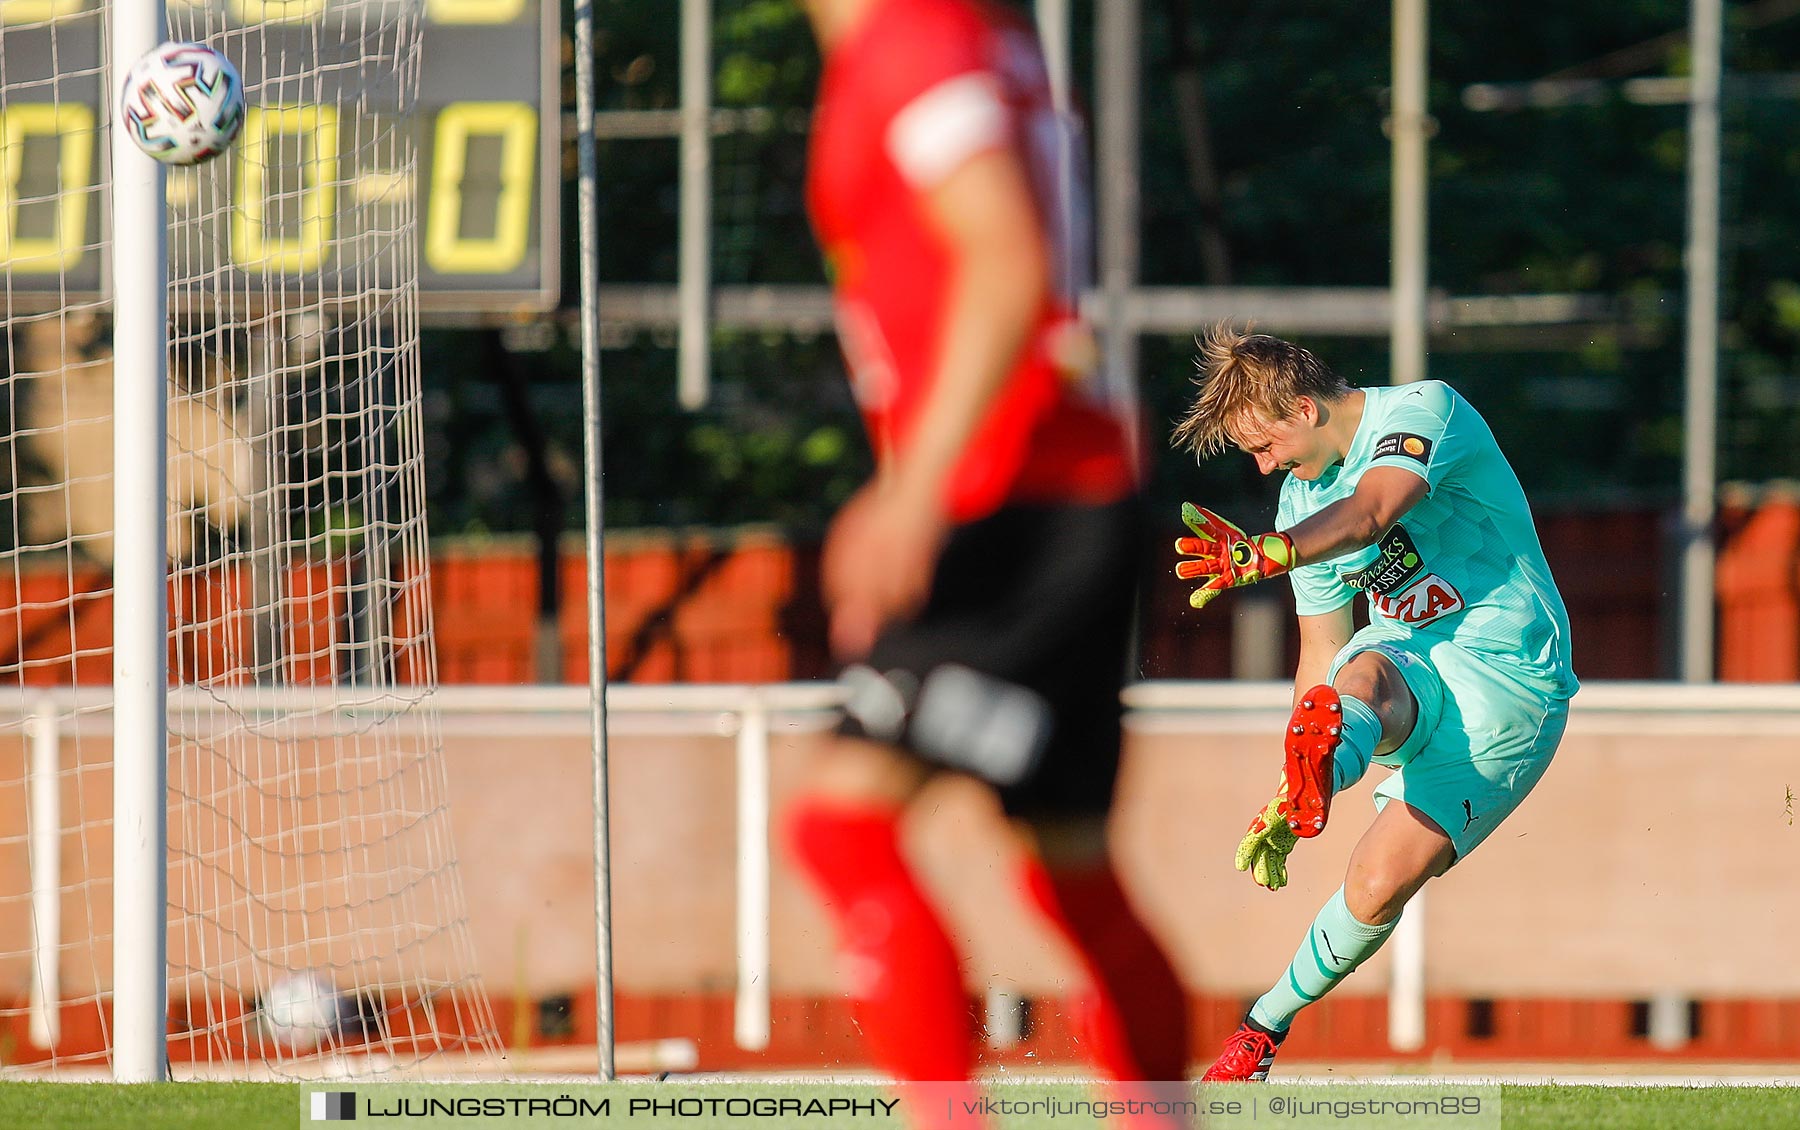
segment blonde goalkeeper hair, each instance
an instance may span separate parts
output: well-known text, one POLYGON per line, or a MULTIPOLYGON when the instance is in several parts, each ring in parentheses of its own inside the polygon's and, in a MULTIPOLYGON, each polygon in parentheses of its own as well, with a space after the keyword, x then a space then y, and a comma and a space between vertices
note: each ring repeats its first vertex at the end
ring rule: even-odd
POLYGON ((1256 413, 1270 420, 1282 420, 1294 414, 1301 396, 1331 403, 1351 392, 1349 384, 1306 349, 1276 337, 1238 329, 1222 321, 1197 338, 1195 383, 1200 389, 1186 415, 1176 426, 1170 439, 1174 446, 1188 448, 1203 458, 1237 442, 1243 424, 1256 413))

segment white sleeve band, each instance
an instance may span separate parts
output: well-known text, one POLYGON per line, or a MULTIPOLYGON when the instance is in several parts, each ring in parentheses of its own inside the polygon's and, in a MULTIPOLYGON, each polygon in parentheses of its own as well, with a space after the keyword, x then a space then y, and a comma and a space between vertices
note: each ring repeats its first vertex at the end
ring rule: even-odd
POLYGON ((1009 134, 1008 116, 995 77, 985 72, 972 72, 944 81, 914 99, 891 120, 885 143, 890 157, 904 178, 915 188, 933 188, 974 155, 1005 142, 1009 134))

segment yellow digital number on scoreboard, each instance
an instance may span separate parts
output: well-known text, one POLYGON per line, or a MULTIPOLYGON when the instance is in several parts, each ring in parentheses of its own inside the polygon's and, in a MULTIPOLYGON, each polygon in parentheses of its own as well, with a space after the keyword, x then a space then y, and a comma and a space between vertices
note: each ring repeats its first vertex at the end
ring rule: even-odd
POLYGON ((288 23, 293 24, 314 22, 327 11, 327 0, 231 0, 228 6, 231 16, 236 20, 247 25, 288 23))
POLYGON ((437 118, 425 240, 426 261, 433 270, 447 274, 503 273, 515 269, 524 261, 528 247, 538 140, 538 114, 532 105, 516 102, 466 102, 447 105, 437 118), (479 238, 462 235, 465 212, 465 182, 471 138, 492 137, 500 141, 499 188, 491 237, 479 238))
POLYGON ((31 274, 60 272, 75 266, 84 256, 95 123, 94 111, 86 105, 71 103, 14 104, 0 111, 0 152, 3 156, 4 178, 0 183, 0 212, 5 217, 0 229, 0 260, 9 270, 31 274), (43 138, 55 139, 58 154, 57 191, 54 204, 54 232, 47 237, 23 238, 19 232, 26 151, 31 140, 43 138))
POLYGON ((427 18, 436 23, 451 25, 503 24, 518 19, 525 9, 524 0, 427 0, 426 9, 427 18))
POLYGON ((333 106, 283 106, 250 107, 240 143, 240 156, 232 222, 231 251, 234 263, 245 270, 266 269, 284 274, 317 270, 323 262, 335 215, 338 159, 338 112, 333 106), (300 197, 297 235, 270 238, 268 173, 280 164, 278 140, 300 138, 309 154, 303 164, 305 188, 300 197))
POLYGON ((86 0, 0 0, 0 24, 15 26, 47 22, 72 15, 83 10, 86 0))

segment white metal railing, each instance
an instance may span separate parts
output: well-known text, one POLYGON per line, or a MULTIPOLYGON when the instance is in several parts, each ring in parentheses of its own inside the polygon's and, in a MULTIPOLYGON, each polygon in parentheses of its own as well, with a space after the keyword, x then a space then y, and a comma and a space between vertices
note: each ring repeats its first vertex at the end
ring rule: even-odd
POLYGON ((40 695, 33 700, 24 724, 28 742, 28 842, 31 888, 32 963, 28 993, 28 1039, 38 1048, 53 1048, 61 1032, 57 988, 60 984, 61 888, 60 734, 55 703, 40 695))
MULTIPOLYGON (((766 1048, 770 1030, 771 955, 769 738, 772 732, 822 731, 833 723, 843 692, 833 683, 614 685, 606 698, 613 732, 710 734, 734 738, 737 775, 737 978, 734 1033, 739 1047, 766 1048)), ((592 719, 587 687, 570 685, 360 689, 334 687, 179 689, 170 693, 170 715, 187 722, 204 706, 235 714, 265 712, 282 715, 286 734, 313 724, 321 734, 346 725, 367 726, 370 713, 435 709, 449 732, 470 735, 585 735, 592 719)), ((0 725, 20 724, 28 734, 33 898, 32 1041, 46 1045, 54 1038, 58 937, 59 742, 68 737, 111 734, 110 689, 46 688, 0 703, 0 725)), ((1571 730, 1594 727, 1611 732, 1716 732, 1725 716, 1739 732, 1792 732, 1800 709, 1800 686, 1603 683, 1582 690, 1571 717, 1571 730)), ((1124 692, 1127 729, 1172 732, 1193 728, 1193 715, 1203 715, 1212 731, 1270 732, 1281 724, 1292 702, 1290 683, 1167 681, 1134 684, 1124 692)), ((1414 1047, 1424 1031, 1425 917, 1417 904, 1394 935, 1389 1037, 1398 1048, 1414 1047)))

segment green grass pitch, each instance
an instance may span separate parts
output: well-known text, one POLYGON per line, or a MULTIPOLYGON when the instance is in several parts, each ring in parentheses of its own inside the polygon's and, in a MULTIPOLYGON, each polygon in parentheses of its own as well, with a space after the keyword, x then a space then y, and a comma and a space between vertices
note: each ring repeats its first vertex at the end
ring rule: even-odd
MULTIPOLYGON (((287 1130, 312 1124, 301 1121, 299 1086, 263 1083, 182 1083, 129 1086, 0 1082, 0 1127, 51 1130, 257 1130, 278 1127, 287 1130)), ((1677 1087, 1510 1085, 1503 1087, 1503 1130, 1738 1130, 1800 1126, 1800 1087, 1677 1087)), ((792 1126, 825 1125, 819 1119, 792 1121, 792 1126)), ((689 1127, 713 1124, 710 1120, 680 1120, 689 1127)), ((780 1127, 782 1123, 770 1120, 758 1125, 780 1127)), ((671 1120, 657 1119, 651 1125, 669 1125, 671 1120)))

